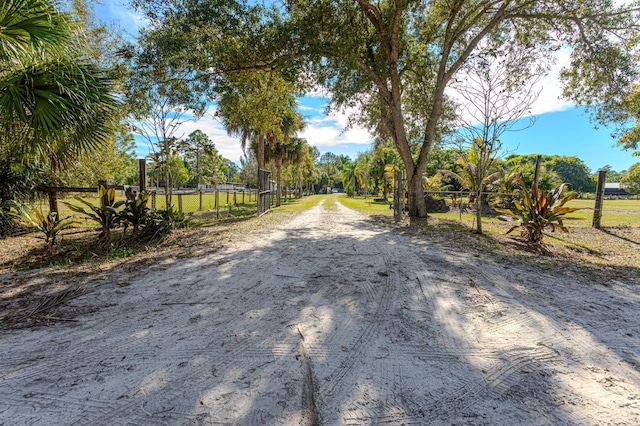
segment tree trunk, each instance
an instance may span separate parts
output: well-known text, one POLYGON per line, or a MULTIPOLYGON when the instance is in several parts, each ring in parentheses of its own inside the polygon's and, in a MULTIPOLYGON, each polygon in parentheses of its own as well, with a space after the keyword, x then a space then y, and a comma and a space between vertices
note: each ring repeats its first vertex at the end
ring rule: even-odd
POLYGON ((264 143, 264 138, 258 134, 257 141, 258 139, 258 147, 256 155, 257 169, 258 178, 257 181, 257 193, 259 194, 267 189, 261 187, 261 181, 259 171, 260 169, 264 169, 264 152, 265 148, 264 143))
POLYGON ((279 154, 275 159, 276 164, 277 176, 276 181, 277 179, 276 198, 276 207, 279 207, 281 204, 281 176, 282 162, 282 158, 279 154))
POLYGON ((476 220, 477 226, 476 233, 479 234, 483 234, 482 227, 482 216, 483 202, 481 192, 482 194, 482 188, 481 186, 477 193, 476 198, 476 220))
POLYGON ((259 169, 264 169, 265 163, 264 159, 265 145, 264 137, 262 136, 258 136, 258 149, 256 155, 256 161, 259 169))
POLYGON ((427 214, 426 201, 424 195, 424 191, 422 187, 422 174, 419 170, 419 168, 415 168, 413 173, 407 177, 408 181, 408 186, 409 216, 412 217, 427 218, 427 214))

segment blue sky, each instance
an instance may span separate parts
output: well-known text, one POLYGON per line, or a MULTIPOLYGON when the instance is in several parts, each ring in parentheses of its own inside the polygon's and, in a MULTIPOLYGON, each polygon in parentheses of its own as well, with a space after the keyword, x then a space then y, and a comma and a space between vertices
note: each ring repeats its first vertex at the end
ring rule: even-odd
MULTIPOLYGON (((616 141, 610 137, 610 129, 604 128, 595 129, 582 108, 578 108, 560 98, 561 90, 557 77, 558 71, 568 61, 568 52, 561 52, 558 62, 548 75, 540 80, 539 85, 541 94, 531 110, 538 120, 531 128, 518 132, 507 133, 501 137, 506 151, 519 154, 539 154, 577 156, 582 159, 593 172, 607 164, 617 171, 626 170, 633 164, 640 161, 640 157, 633 157, 630 152, 625 152, 614 146, 616 141)), ((347 122, 347 114, 334 113, 325 115, 325 106, 328 101, 328 94, 314 93, 299 100, 300 111, 306 119, 307 126, 300 136, 305 138, 322 152, 330 152, 356 157, 358 153, 366 151, 371 147, 372 137, 365 129, 359 128, 345 129, 347 122)), ((238 139, 229 137, 224 129, 209 113, 197 122, 186 122, 176 136, 185 136, 198 128, 210 136, 221 155, 233 161, 238 161, 242 153, 238 139)), ((130 39, 136 35, 138 29, 144 25, 144 21, 126 6, 127 2, 118 0, 104 0, 101 5, 95 5, 96 15, 106 22, 115 22, 126 31, 125 38, 130 39)), ((143 156, 149 149, 141 145, 137 154, 143 156)))

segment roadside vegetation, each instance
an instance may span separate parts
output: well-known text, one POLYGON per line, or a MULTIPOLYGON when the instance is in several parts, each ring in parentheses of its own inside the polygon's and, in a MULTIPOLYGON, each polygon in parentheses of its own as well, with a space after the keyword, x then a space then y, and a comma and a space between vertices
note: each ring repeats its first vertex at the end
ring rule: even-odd
MULTIPOLYGON (((589 106, 595 122, 615 122, 622 148, 637 149, 638 76, 637 59, 640 47, 636 11, 625 6, 601 14, 585 16, 579 11, 598 7, 600 0, 581 1, 575 11, 551 1, 505 3, 502 10, 462 1, 440 6, 426 2, 416 6, 419 14, 405 4, 383 3, 355 9, 342 5, 337 9, 295 1, 269 12, 259 6, 230 0, 209 9, 184 5, 184 14, 170 14, 174 1, 142 0, 134 3, 139 13, 152 19, 135 43, 123 42, 115 30, 92 18, 89 3, 42 0, 5 0, 0 11, 0 230, 2 237, 1 268, 28 268, 124 258, 168 244, 180 255, 205 239, 276 223, 315 204, 323 193, 326 208, 334 208, 336 200, 372 215, 389 216, 393 189, 404 173, 409 217, 427 217, 425 191, 467 193, 457 198, 458 212, 430 213, 429 230, 435 222, 443 227, 438 232, 468 230, 493 237, 511 225, 497 222, 490 212, 510 210, 536 251, 562 244, 600 253, 591 241, 571 242, 572 235, 549 234, 547 229, 572 230, 589 221, 588 203, 572 198, 595 191, 595 175, 578 157, 502 154, 499 136, 528 113, 536 94, 532 87, 543 74, 551 54, 561 48, 573 48, 572 60, 564 75, 564 94, 577 104, 589 106), (375 143, 355 158, 320 151, 298 136, 306 124, 295 99, 321 86, 332 92, 331 108, 352 108, 351 122, 369 128, 375 143), (205 194, 201 205, 184 201, 179 191, 220 185, 247 188, 271 186, 276 196, 272 213, 258 218, 255 200, 216 200, 205 194), (181 137, 180 124, 203 117, 214 99, 218 106, 215 115, 244 151, 239 165, 221 156, 210 137, 199 129, 181 137), (57 203, 47 195, 72 187, 99 190, 57 203), (462 74, 475 82, 457 88, 467 101, 460 104, 445 95, 450 88, 460 83, 462 74), (139 163, 135 149, 142 138, 148 147, 148 158, 139 163), (602 41, 599 27, 612 28, 618 36, 602 41), (209 34, 211 24, 221 32, 203 41, 194 35, 209 34), (272 171, 266 182, 258 182, 258 168, 272 171), (464 111, 483 124, 477 127, 463 121, 464 111), (538 202, 538 191, 563 197, 538 202), (128 188, 125 197, 117 200, 112 187, 128 188), (149 188, 156 188, 158 195, 152 208, 149 188), (607 82, 603 68, 619 77, 607 82), (142 190, 135 195, 131 188, 138 183, 142 190), (346 27, 343 16, 354 17, 346 27)), ((605 229, 636 229, 634 209, 611 211, 613 204, 606 204, 602 223, 605 229)), ((625 171, 608 170, 607 177, 633 195, 640 191, 640 166, 635 164, 625 171)))
POLYGON ((421 221, 402 219, 399 223, 394 219, 392 210, 366 197, 348 197, 344 195, 338 199, 344 205, 370 215, 379 223, 401 230, 423 234, 428 238, 442 240, 463 250, 472 250, 501 260, 507 268, 511 262, 536 263, 547 267, 562 268, 591 266, 595 272, 592 278, 601 280, 618 279, 629 277, 637 278, 640 273, 640 199, 606 199, 604 203, 601 229, 592 228, 594 200, 575 199, 568 202, 566 206, 582 209, 569 215, 564 224, 569 228, 569 233, 545 231, 543 246, 527 245, 522 238, 506 234, 513 224, 499 219, 495 216, 484 216, 484 236, 472 233, 475 225, 475 213, 453 210, 446 213, 431 213, 429 220, 421 221))

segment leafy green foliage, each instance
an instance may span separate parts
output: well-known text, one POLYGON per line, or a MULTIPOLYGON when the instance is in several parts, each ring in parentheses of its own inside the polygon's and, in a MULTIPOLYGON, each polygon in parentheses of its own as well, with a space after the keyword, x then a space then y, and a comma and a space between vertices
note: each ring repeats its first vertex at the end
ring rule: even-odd
POLYGON ((148 216, 152 214, 152 210, 147 206, 148 201, 152 195, 145 191, 135 194, 131 187, 126 187, 125 192, 126 198, 123 211, 119 211, 120 221, 124 223, 126 233, 127 226, 131 225, 133 229, 133 238, 138 235, 140 226, 146 222, 148 216))
POLYGON ((497 209, 498 212, 507 214, 518 220, 519 224, 508 230, 507 235, 520 227, 522 236, 526 237, 527 241, 534 243, 541 243, 543 239, 543 232, 548 226, 553 233, 556 228, 568 233, 568 229, 564 225, 565 215, 582 209, 566 207, 566 203, 576 198, 579 194, 572 192, 563 196, 567 184, 563 184, 547 193, 539 189, 535 184, 529 189, 520 176, 515 176, 520 188, 513 193, 521 199, 514 202, 515 212, 510 209, 497 209))
POLYGON ((10 205, 15 208, 18 213, 20 220, 24 225, 36 228, 38 230, 44 234, 45 241, 50 247, 55 245, 57 236, 59 232, 72 226, 73 226, 73 221, 69 220, 69 218, 59 219, 57 212, 49 212, 46 216, 37 208, 29 210, 21 204, 17 202, 14 202, 10 205))
POLYGON ((634 164, 628 169, 628 173, 621 178, 620 182, 622 187, 630 194, 640 194, 640 162, 634 164))
POLYGON ((147 216, 140 234, 140 239, 144 241, 159 239, 169 234, 172 230, 182 228, 187 226, 187 221, 184 213, 175 210, 173 206, 169 205, 166 209, 156 211, 148 215, 147 216))
POLYGON ((86 205, 88 209, 81 206, 77 206, 69 203, 64 203, 73 211, 83 214, 91 220, 96 221, 100 226, 101 232, 99 239, 107 240, 110 234, 110 230, 118 223, 120 217, 118 210, 126 201, 115 201, 115 190, 111 189, 106 189, 102 186, 99 187, 98 195, 100 204, 97 206, 79 197, 73 197, 77 200, 86 205))
POLYGON ((10 201, 2 201, 0 204, 0 236, 10 235, 13 230, 15 226, 15 217, 10 212, 10 201))
MULTIPOLYGON (((559 185, 560 182, 565 182, 571 185, 572 190, 583 192, 595 192, 595 181, 590 174, 590 170, 582 160, 574 156, 557 156, 541 155, 542 166, 539 184, 539 188, 549 190, 559 185)), ((520 172, 525 182, 530 184, 534 172, 537 154, 525 155, 512 154, 507 157, 506 162, 507 166, 514 171, 520 172)))
POLYGON ((59 11, 55 2, 48 0, 6 0, 0 10, 0 121, 4 127, 0 142, 16 146, 23 159, 62 162, 77 155, 78 150, 89 150, 108 138, 111 134, 109 126, 114 116, 116 101, 111 90, 110 79, 95 65, 85 59, 78 24, 72 15, 59 11))

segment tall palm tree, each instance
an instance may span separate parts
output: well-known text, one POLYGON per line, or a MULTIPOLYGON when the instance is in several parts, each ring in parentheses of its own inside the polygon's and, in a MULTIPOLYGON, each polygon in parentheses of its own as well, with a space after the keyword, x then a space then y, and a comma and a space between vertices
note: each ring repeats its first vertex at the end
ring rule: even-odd
POLYGON ((282 181, 281 177, 282 171, 282 167, 288 159, 288 156, 294 158, 298 155, 294 152, 299 149, 299 142, 294 142, 293 135, 298 131, 304 129, 304 122, 300 113, 292 108, 285 110, 281 118, 281 125, 279 130, 280 138, 275 135, 275 133, 271 133, 267 136, 268 146, 265 150, 265 156, 269 157, 274 160, 276 168, 276 180, 277 184, 276 195, 276 206, 280 206, 282 192, 281 191, 282 181))
POLYGON ((358 173, 357 167, 358 167, 357 163, 353 161, 349 161, 343 165, 343 168, 341 172, 341 178, 345 191, 349 194, 357 194, 358 186, 361 182, 362 175, 358 173))
POLYGON ((59 11, 52 0, 0 0, 0 123, 2 127, 0 134, 0 143, 11 146, 14 156, 22 161, 51 161, 57 166, 74 157, 81 151, 88 150, 106 141, 113 133, 109 126, 116 112, 116 101, 112 93, 109 79, 93 64, 83 58, 79 25, 71 15, 59 11))

